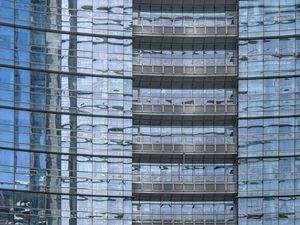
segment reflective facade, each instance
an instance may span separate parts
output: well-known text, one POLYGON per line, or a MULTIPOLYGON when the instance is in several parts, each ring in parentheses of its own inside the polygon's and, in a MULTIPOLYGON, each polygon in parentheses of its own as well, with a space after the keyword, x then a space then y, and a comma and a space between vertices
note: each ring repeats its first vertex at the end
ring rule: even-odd
POLYGON ((175 0, 0 0, 0 225, 167 225, 300 225, 300 134, 300 76, 300 23, 299 0, 217 0, 213 1, 175 0))
POLYGON ((238 184, 239 224, 243 225, 258 224, 281 224, 295 225, 300 223, 300 214, 299 187, 300 182, 299 169, 299 148, 300 144, 299 133, 299 71, 300 62, 299 57, 300 43, 299 34, 300 30, 299 5, 299 0, 251 1, 239 1, 239 84, 238 97, 239 111, 238 127, 239 179, 238 184))
POLYGON ((236 81, 238 64, 237 57, 237 1, 220 1, 211 3, 202 1, 169 1, 135 0, 133 8, 133 141, 133 186, 132 219, 134 225, 159 225, 163 224, 174 225, 184 224, 195 225, 233 225, 237 224, 237 203, 235 198, 237 190, 237 168, 236 164, 237 144, 237 131, 236 127, 237 101, 236 81))
POLYGON ((107 1, 63 0, 0 0, 0 162, 0 224, 39 225, 89 225, 96 224, 127 225, 131 224, 132 169, 132 112, 132 49, 131 45, 132 2, 128 0, 107 1))

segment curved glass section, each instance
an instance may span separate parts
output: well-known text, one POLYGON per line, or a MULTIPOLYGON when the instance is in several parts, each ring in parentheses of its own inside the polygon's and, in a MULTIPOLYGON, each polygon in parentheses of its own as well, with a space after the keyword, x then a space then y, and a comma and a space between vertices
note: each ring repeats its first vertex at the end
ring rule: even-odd
POLYGON ((299 134, 299 53, 300 47, 299 36, 299 2, 294 0, 256 1, 239 1, 239 37, 239 89, 238 93, 239 111, 238 129, 239 175, 239 189, 238 193, 239 199, 239 224, 243 225, 254 224, 284 224, 295 225, 300 223, 298 200, 299 190, 299 134))
POLYGON ((88 225, 92 224, 131 225, 132 169, 132 68, 132 0, 97 1, 73 0, 2 0, 0 4, 0 155, 0 224, 11 224, 88 225))
POLYGON ((96 0, 90 1, 81 0, 71 1, 66 0, 50 1, 47 4, 45 1, 17 0, 1 0, 0 18, 0 22, 14 25, 53 30, 67 32, 77 32, 92 36, 100 35, 131 36, 132 12, 132 2, 129 0, 125 0, 100 1, 96 0), (30 19, 33 14, 35 18, 35 20, 30 19), (74 19, 76 19, 76 24, 74 24, 74 19))

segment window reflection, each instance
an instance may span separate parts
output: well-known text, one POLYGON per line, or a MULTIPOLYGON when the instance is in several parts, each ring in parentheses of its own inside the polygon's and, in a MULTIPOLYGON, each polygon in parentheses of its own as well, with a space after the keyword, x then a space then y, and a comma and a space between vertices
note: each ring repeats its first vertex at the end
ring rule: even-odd
POLYGON ((297 65, 298 60, 299 48, 295 46, 300 46, 299 38, 285 38, 281 38, 271 39, 258 40, 240 41, 239 58, 240 62, 242 63, 240 74, 241 77, 256 77, 260 76, 264 77, 273 76, 283 76, 294 75, 299 73, 297 65))
POLYGON ((142 183, 152 182, 155 183, 177 183, 175 184, 183 183, 187 184, 192 183, 192 184, 211 183, 227 183, 234 182, 234 169, 232 164, 200 164, 196 162, 192 164, 160 163, 145 163, 133 164, 133 182, 142 183))
POLYGON ((299 224, 297 216, 298 210, 297 205, 299 205, 297 195, 299 187, 299 178, 297 169, 299 160, 297 154, 299 143, 298 132, 299 122, 297 117, 291 117, 298 114, 298 79, 299 69, 297 65, 299 52, 299 40, 295 37, 299 32, 299 19, 295 17, 297 9, 295 0, 281 1, 283 0, 255 2, 247 1, 240 2, 239 17, 240 40, 239 45, 239 76, 247 79, 239 81, 239 132, 239 170, 239 224, 255 224, 259 223, 268 224, 276 223, 283 224, 299 224))
POLYGON ((29 32, 25 29, 16 28, 15 30, 6 26, 0 26, 0 31, 2 31, 0 35, 1 45, 4 51, 1 51, 0 60, 1 64, 5 64, 36 68, 37 69, 43 69, 67 72, 74 72, 74 70, 79 73, 102 75, 110 75, 129 76, 130 71, 127 64, 131 64, 131 41, 125 40, 121 40, 117 38, 106 38, 100 39, 96 37, 88 37, 81 35, 76 35, 60 34, 42 31, 33 31, 33 35, 29 43, 29 32), (107 49, 100 54, 96 51, 99 44, 107 49), (77 66, 71 63, 74 53, 76 53, 76 60, 77 66), (74 41, 76 44, 76 48, 70 50, 69 45, 74 41), (14 58, 14 52, 20 57, 14 58), (54 55, 49 55, 50 51, 54 55), (18 37, 20 33, 21 38, 18 37))
POLYGON ((2 178, 1 188, 12 188, 14 185, 16 190, 35 191, 50 191, 54 193, 68 193, 73 188, 70 184, 70 180, 75 179, 77 180, 76 192, 79 194, 93 194, 94 191, 101 191, 102 195, 107 195, 109 191, 113 195, 119 196, 128 195, 131 191, 130 186, 131 182, 131 159, 127 158, 116 158, 89 156, 73 156, 44 153, 37 153, 21 151, 14 151, 3 148, 0 152, 0 158, 5 159, 0 161, 0 174, 2 178), (70 164, 77 164, 77 170, 70 170, 70 164))
POLYGON ((234 135, 234 130, 233 126, 205 126, 201 125, 187 126, 177 126, 171 124, 168 126, 157 126, 141 125, 134 129, 133 143, 144 143, 142 144, 150 143, 175 144, 193 144, 197 145, 208 144, 235 144, 234 135))
POLYGON ((297 77, 291 77, 287 78, 262 79, 248 80, 249 81, 244 80, 239 82, 239 90, 240 108, 239 112, 242 117, 251 116, 260 116, 262 115, 267 116, 286 115, 290 115, 297 114, 299 106, 298 105, 298 95, 299 89, 297 85, 300 81, 297 77))
POLYGON ((149 220, 151 215, 151 220, 162 222, 160 221, 169 222, 167 221, 189 222, 200 222, 204 221, 209 222, 215 219, 220 222, 232 222, 234 218, 233 207, 233 202, 196 202, 198 201, 190 202, 184 202, 176 201, 172 202, 168 201, 161 201, 163 202, 153 201, 149 202, 145 201, 133 201, 133 221, 145 221, 149 220), (213 215, 219 215, 216 217, 213 215))
POLYGON ((207 10, 203 11, 195 6, 190 10, 187 8, 192 6, 187 5, 185 10, 178 8, 173 11, 169 8, 168 10, 161 11, 156 8, 152 8, 147 9, 146 7, 138 12, 133 13, 133 21, 134 25, 149 25, 172 26, 181 26, 194 27, 205 27, 203 26, 211 27, 218 26, 222 27, 235 25, 235 12, 226 11, 209 11, 207 10))
MULTIPOLYGON (((192 86, 189 90, 187 85, 184 89, 179 87, 177 88, 175 87, 171 89, 163 88, 145 88, 135 89, 133 92, 134 96, 133 97, 136 103, 143 104, 176 105, 220 105, 235 104, 235 92, 233 88, 219 89, 208 88, 196 89, 192 89, 192 86)), ((201 84, 199 81, 199 86, 201 84)))
MULTIPOLYGON (((73 217, 73 212, 69 205, 71 195, 61 195, 40 193, 18 192, 19 191, 14 192, 7 190, 0 190, 0 199, 2 206, 1 222, 8 223, 11 221, 16 221, 28 224, 34 221, 36 223, 43 223, 50 222, 57 225, 62 224, 68 224, 73 217), (57 215, 62 213, 60 207, 62 207, 64 213, 58 217, 57 215), (12 214, 19 215, 13 218, 12 214)), ((101 222, 107 224, 123 222, 131 222, 130 213, 128 209, 131 205, 131 201, 129 198, 115 197, 99 197, 86 195, 82 195, 75 198, 78 212, 77 210, 76 218, 84 224, 97 223, 101 222)))
POLYGON ((186 44, 182 46, 174 44, 170 50, 168 46, 162 46, 162 49, 155 49, 153 45, 153 49, 147 49, 150 47, 144 46, 140 49, 134 49, 133 54, 134 65, 153 65, 160 66, 158 65, 177 66, 195 66, 199 67, 210 66, 232 66, 236 65, 235 52, 235 47, 229 45, 224 48, 216 46, 208 45, 202 46, 200 45, 196 48, 186 44), (163 49, 164 47, 169 49, 163 49))
POLYGON ((4 0, 0 2, 1 23, 6 25, 0 27, 0 104, 0 169, 1 185, 0 198, 1 224, 51 224, 55 225, 66 224, 131 224, 130 208, 132 191, 131 162, 131 139, 132 133, 131 106, 132 92, 131 88, 132 64, 132 1, 94 1, 92 5, 86 1, 51 0, 45 1, 18 1, 4 0))

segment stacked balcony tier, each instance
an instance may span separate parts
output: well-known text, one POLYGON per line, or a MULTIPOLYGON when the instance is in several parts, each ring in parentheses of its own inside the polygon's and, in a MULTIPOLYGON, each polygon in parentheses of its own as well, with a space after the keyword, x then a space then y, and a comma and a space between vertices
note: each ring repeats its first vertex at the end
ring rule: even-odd
POLYGON ((166 116, 170 117, 175 116, 199 116, 197 117, 206 116, 234 116, 236 113, 236 100, 235 95, 236 95, 233 84, 228 82, 216 83, 209 83, 204 80, 194 83, 180 83, 176 82, 164 83, 153 82, 149 84, 143 84, 133 90, 133 110, 136 116, 142 114, 156 116, 166 116))
POLYGON ((231 163, 218 163, 196 162, 194 159, 184 163, 168 162, 150 162, 133 163, 133 189, 137 197, 150 194, 154 196, 160 196, 160 198, 168 197, 175 194, 183 198, 188 197, 200 195, 204 198, 214 195, 214 198, 224 198, 224 195, 234 194, 236 190, 236 178, 234 172, 234 165, 231 163))
POLYGON ((236 76, 237 70, 236 46, 233 39, 228 39, 224 44, 224 39, 203 39, 199 38, 183 40, 178 40, 170 42, 170 39, 162 38, 143 38, 135 41, 133 53, 133 71, 136 76, 182 76, 186 77, 191 76, 203 77, 212 76, 224 77, 232 76, 236 76))
POLYGON ((234 225, 236 220, 234 213, 234 203, 230 201, 208 202, 186 201, 187 202, 181 201, 133 201, 133 225, 159 225, 163 224, 170 225, 180 225, 184 224, 189 225, 205 225, 217 225, 215 224, 222 225, 234 225))
POLYGON ((171 8, 178 9, 178 8, 182 10, 183 9, 200 8, 204 10, 215 9, 223 9, 225 8, 229 10, 236 10, 236 8, 237 0, 213 0, 215 1, 207 0, 196 1, 194 0, 134 0, 134 7, 135 11, 136 11, 142 7, 157 6, 159 5, 163 10, 163 11, 167 11, 171 8))
POLYGON ((236 225, 235 211, 236 179, 236 168, 235 164, 236 150, 236 138, 235 121, 237 109, 236 92, 237 60, 237 18, 235 0, 218 1, 162 0, 135 0, 134 4, 133 25, 133 177, 132 187, 134 201, 133 206, 133 225, 140 225, 222 225, 236 225))
POLYGON ((214 8, 206 9, 200 6, 191 5, 183 7, 178 5, 171 8, 166 5, 153 5, 142 4, 137 7, 140 11, 135 11, 133 15, 133 20, 134 26, 133 31, 135 35, 169 36, 235 36, 237 33, 237 20, 236 11, 229 9, 225 11, 221 6, 219 9, 214 8))
POLYGON ((133 133, 133 153, 141 160, 148 157, 155 158, 174 159, 174 160, 182 158, 182 154, 184 154, 185 158, 204 158, 208 160, 212 158, 223 160, 232 160, 236 154, 236 136, 234 126, 234 124, 229 121, 174 121, 168 120, 156 121, 145 121, 141 124, 134 126, 133 133))

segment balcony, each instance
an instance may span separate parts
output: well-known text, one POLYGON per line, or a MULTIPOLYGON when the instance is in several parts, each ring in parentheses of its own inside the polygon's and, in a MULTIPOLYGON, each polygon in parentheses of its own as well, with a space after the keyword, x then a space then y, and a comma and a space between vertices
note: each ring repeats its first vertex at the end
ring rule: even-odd
MULTIPOLYGON (((185 220, 187 219, 178 220, 170 218, 171 219, 157 220, 153 219, 143 220, 138 220, 138 218, 134 218, 132 224, 135 225, 236 225, 237 223, 235 219, 230 219, 234 216, 226 216, 226 214, 224 219, 220 219, 219 220, 220 216, 208 215, 204 215, 201 219, 199 214, 198 216, 194 215, 192 215, 197 218, 194 219, 196 220, 185 220), (210 217, 208 219, 204 218, 206 217, 210 217)), ((177 215, 172 215, 173 216, 179 216, 177 215)), ((152 214, 148 216, 153 216, 152 214)), ((162 217, 165 215, 161 215, 162 217)), ((171 215, 167 215, 167 216, 171 216, 171 215)), ((189 216, 188 214, 187 217, 189 216)))
POLYGON ((162 118, 161 120, 149 121, 143 120, 143 123, 133 126, 133 153, 135 158, 152 160, 161 159, 183 159, 181 158, 190 159, 188 158, 197 159, 232 159, 236 153, 236 146, 237 140, 234 122, 228 121, 178 121, 172 121, 162 118))
MULTIPOLYGON (((236 192, 236 183, 229 177, 222 177, 224 181, 218 181, 218 177, 215 176, 214 179, 192 182, 175 181, 171 182, 155 182, 157 181, 150 182, 146 182, 142 181, 140 182, 134 181, 133 186, 134 191, 137 192, 141 191, 142 192, 156 192, 160 193, 161 192, 165 193, 169 192, 174 193, 183 193, 187 192, 192 193, 200 193, 221 192, 219 193, 228 192, 236 192)), ((136 174, 134 179, 137 179, 136 174)))
POLYGON ((199 43, 174 43, 162 42, 159 46, 157 41, 152 42, 148 40, 150 42, 135 42, 133 53, 133 74, 137 76, 194 76, 198 77, 217 76, 237 76, 237 57, 236 44, 228 43, 223 44, 211 42, 199 43))
POLYGON ((191 27, 185 26, 170 26, 164 25, 166 26, 154 25, 134 25, 133 30, 133 34, 136 36, 163 36, 182 37, 180 36, 187 37, 197 37, 201 36, 205 37, 216 36, 236 36, 237 34, 237 27, 236 25, 217 27, 213 26, 209 27, 197 27, 189 26, 191 27))
POLYGON ((218 104, 202 105, 188 104, 190 103, 184 104, 170 104, 146 103, 142 101, 137 101, 133 103, 133 110, 134 114, 147 114, 169 115, 196 115, 194 116, 209 115, 217 116, 220 115, 236 115, 236 103, 229 102, 218 104))
POLYGON ((133 192, 137 195, 176 195, 185 196, 183 195, 191 196, 196 195, 203 196, 208 195, 206 196, 233 194, 236 192, 236 178, 233 165, 231 164, 174 164, 154 163, 150 164, 146 163, 141 163, 133 165, 133 192))
POLYGON ((219 114, 223 115, 236 113, 236 104, 235 83, 230 82, 228 80, 217 82, 212 81, 209 79, 204 79, 192 82, 186 82, 186 80, 176 79, 168 83, 163 83, 153 80, 142 82, 137 88, 133 89, 133 113, 170 114, 180 114, 212 115, 219 114))
POLYGON ((216 221, 209 221, 209 220, 204 222, 200 221, 181 221, 172 220, 168 221, 160 221, 162 222, 156 221, 133 221, 132 224, 135 225, 184 225, 182 224, 187 225, 236 225, 237 223, 233 221, 232 222, 216 221))
POLYGON ((185 158, 202 159, 211 159, 230 160, 234 159, 237 153, 236 146, 234 143, 230 144, 225 143, 223 144, 200 144, 186 143, 182 144, 148 143, 133 143, 133 154, 137 157, 143 158, 147 157, 165 159, 163 158, 169 159, 173 159, 182 158, 183 154, 185 158))
POLYGON ((199 120, 199 119, 206 120, 224 120, 233 121, 237 113, 235 99, 231 94, 228 98, 224 99, 224 95, 221 100, 212 99, 210 100, 207 98, 199 96, 198 98, 194 97, 188 98, 175 97, 175 96, 168 98, 159 97, 143 96, 136 97, 134 92, 134 99, 132 108, 136 124, 140 123, 143 119, 146 120, 160 120, 161 118, 165 118, 173 120, 186 120, 189 118, 194 117, 199 120))
POLYGON ((174 219, 164 220, 158 221, 160 220, 138 220, 134 219, 132 223, 134 225, 235 225, 238 223, 234 220, 220 220, 216 218, 210 219, 200 219, 200 218, 197 220, 178 220, 174 219))
POLYGON ((233 201, 218 201, 214 202, 210 201, 201 202, 193 201, 192 202, 186 201, 167 201, 163 200, 155 201, 150 200, 148 201, 132 201, 132 219, 135 224, 152 224, 170 224, 179 225, 186 224, 190 225, 201 224, 226 224, 231 225, 235 224, 236 219, 233 201))
POLYGON ((209 7, 207 6, 216 8, 218 7, 222 7, 226 6, 226 8, 233 7, 233 9, 236 8, 237 0, 213 0, 215 1, 207 0, 198 1, 192 0, 175 0, 177 1, 171 0, 134 0, 134 6, 136 7, 140 5, 165 5, 165 7, 169 7, 170 9, 170 4, 172 4, 172 6, 177 7, 175 6, 182 8, 183 6, 186 7, 192 6, 197 7, 204 7, 202 6, 209 7))
POLYGON ((166 65, 158 64, 154 65, 140 64, 134 64, 133 67, 133 74, 137 76, 146 76, 144 75, 153 76, 213 76, 236 76, 237 72, 237 68, 236 64, 222 65, 194 65, 196 66, 191 65, 187 66, 181 65, 166 65))
POLYGON ((211 181, 211 182, 198 183, 186 182, 183 183, 179 182, 166 182, 162 183, 158 182, 135 182, 132 184, 134 196, 141 198, 149 197, 154 199, 157 198, 165 198, 167 199, 172 198, 175 196, 182 199, 186 198, 187 199, 191 198, 193 199, 197 198, 203 200, 224 200, 232 198, 236 193, 236 182, 232 181, 224 182, 215 182, 211 181))
POLYGON ((237 17, 235 11, 204 11, 200 9, 189 9, 185 10, 182 8, 176 11, 165 10, 158 7, 144 7, 134 12, 133 21, 133 34, 136 36, 150 36, 195 37, 229 36, 237 36, 237 17))

